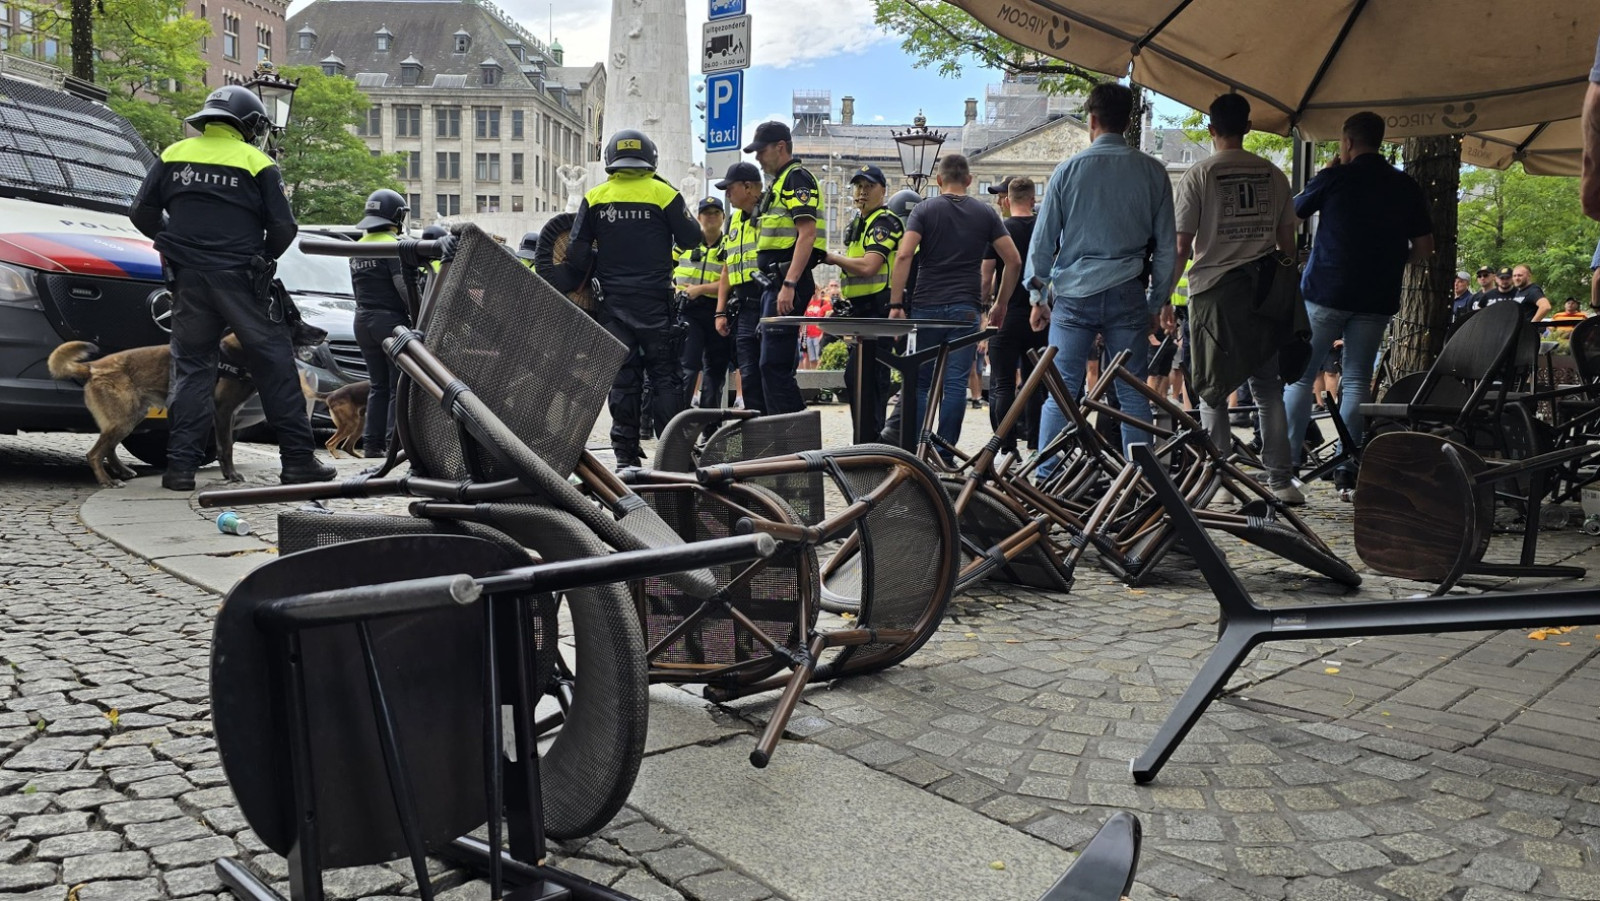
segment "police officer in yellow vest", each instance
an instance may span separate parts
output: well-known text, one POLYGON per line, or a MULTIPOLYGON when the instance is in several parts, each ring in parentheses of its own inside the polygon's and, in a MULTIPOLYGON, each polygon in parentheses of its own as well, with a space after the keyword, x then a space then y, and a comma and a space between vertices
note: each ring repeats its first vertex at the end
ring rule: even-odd
POLYGON ((535 268, 535 262, 539 239, 539 232, 527 232, 522 238, 515 254, 525 267, 531 270, 535 268))
POLYGON ((758 231, 755 225, 754 214, 763 192, 762 176, 756 165, 746 162, 731 164, 722 180, 715 183, 716 188, 725 192, 729 205, 733 207, 721 256, 723 264, 719 285, 716 324, 719 334, 734 342, 735 361, 739 370, 746 409, 765 410, 766 403, 761 388, 759 341, 740 344, 735 339, 738 334, 755 333, 761 313, 761 286, 756 279, 758 231))
MULTIPOLYGON (((865 164, 852 175, 850 183, 859 213, 848 228, 845 237, 847 247, 845 255, 827 254, 824 262, 840 267, 840 293, 844 301, 834 306, 834 316, 888 317, 890 297, 889 284, 895 253, 904 232, 903 221, 885 206, 886 178, 879 167, 865 164), (841 306, 846 306, 849 312, 841 312, 841 306)), ((846 365, 845 376, 854 418, 867 417, 858 433, 875 436, 881 433, 885 420, 887 401, 893 389, 890 369, 880 363, 875 373, 869 373, 861 392, 862 409, 855 408, 858 349, 853 345, 846 365)), ((894 339, 878 339, 878 354, 883 357, 894 349, 894 339)))
POLYGON ((611 441, 619 468, 641 465, 640 418, 644 374, 647 370, 654 385, 652 412, 655 423, 664 425, 679 411, 683 397, 682 375, 672 336, 674 247, 691 248, 701 244, 701 234, 677 189, 655 174, 658 153, 653 142, 641 132, 627 128, 613 135, 605 146, 605 167, 610 178, 587 192, 577 212, 566 257, 554 288, 569 293, 589 270, 592 255, 594 277, 599 285, 603 320, 608 331, 631 349, 614 381, 607 401, 612 418, 611 441))
MULTIPOLYGON (((352 258, 349 262, 356 309, 354 324, 355 337, 366 366, 370 384, 363 437, 363 456, 370 458, 384 458, 393 431, 400 370, 391 362, 382 344, 400 326, 412 327, 410 295, 415 286, 417 272, 407 272, 398 258, 369 258, 352 258)), ((366 232, 361 242, 396 242, 409 210, 405 198, 390 189, 381 189, 370 194, 364 208, 365 216, 356 226, 366 232)))
POLYGON ((716 328, 719 286, 723 267, 725 214, 723 202, 709 196, 701 201, 698 208, 698 219, 704 245, 681 252, 673 277, 674 286, 682 302, 682 315, 686 328, 681 356, 684 384, 684 406, 689 403, 697 375, 701 377, 700 407, 710 408, 718 406, 731 355, 731 344, 716 328))
MULTIPOLYGON (((757 265, 766 283, 762 286, 761 317, 798 315, 816 292, 811 272, 827 250, 822 199, 816 180, 792 153, 792 136, 788 126, 774 121, 760 124, 745 152, 755 154, 759 165, 773 180, 757 207, 757 265)), ((747 332, 742 317, 738 340, 742 346, 759 346, 759 392, 766 405, 755 408, 770 414, 796 412, 805 409, 794 374, 798 361, 798 328, 771 328, 747 332)), ((751 380, 747 372, 743 381, 747 407, 751 407, 751 380)))
POLYGON ((261 100, 246 87, 229 85, 210 93, 201 110, 186 120, 204 133, 168 146, 146 177, 129 213, 132 222, 160 251, 173 299, 171 345, 173 378, 169 392, 168 467, 161 484, 170 490, 192 490, 213 424, 219 341, 229 326, 238 336, 268 421, 279 439, 283 484, 331 480, 336 470, 319 462, 298 379, 287 316, 271 299, 271 284, 277 258, 290 246, 298 230, 278 167, 253 144, 271 125, 261 100))
POLYGON ((1186 383, 1186 378, 1189 368, 1190 329, 1187 307, 1189 300, 1189 289, 1188 274, 1194 263, 1192 255, 1186 262, 1185 267, 1174 288, 1171 298, 1179 328, 1179 344, 1170 375, 1169 389, 1172 396, 1187 404, 1190 403, 1186 383))

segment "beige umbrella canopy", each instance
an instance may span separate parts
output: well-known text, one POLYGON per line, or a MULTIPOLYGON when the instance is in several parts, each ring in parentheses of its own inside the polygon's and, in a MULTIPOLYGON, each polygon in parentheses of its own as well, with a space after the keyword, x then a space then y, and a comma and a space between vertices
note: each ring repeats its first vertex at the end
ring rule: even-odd
POLYGON ((1120 74, 1130 71, 1135 82, 1197 109, 1205 109, 1216 95, 1233 89, 1251 99, 1255 127, 1286 134, 1295 126, 1309 140, 1335 140, 1346 117, 1366 109, 1386 117, 1389 138, 1489 131, 1491 143, 1512 140, 1500 130, 1570 118, 1579 112, 1600 29, 1600 3, 1593 0, 947 0, 1005 38, 1090 70, 1120 74))
POLYGON ((1578 116, 1538 125, 1516 127, 1466 135, 1462 142, 1462 162, 1475 166, 1502 169, 1519 160, 1531 175, 1580 176, 1582 149, 1582 126, 1578 116))

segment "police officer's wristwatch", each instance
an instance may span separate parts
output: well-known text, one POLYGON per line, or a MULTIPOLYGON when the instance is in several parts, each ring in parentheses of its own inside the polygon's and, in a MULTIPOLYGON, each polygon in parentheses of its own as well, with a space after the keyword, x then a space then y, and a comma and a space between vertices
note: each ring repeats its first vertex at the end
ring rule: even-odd
POLYGON ((782 286, 791 289, 797 289, 798 285, 797 281, 785 280, 782 282, 782 286))

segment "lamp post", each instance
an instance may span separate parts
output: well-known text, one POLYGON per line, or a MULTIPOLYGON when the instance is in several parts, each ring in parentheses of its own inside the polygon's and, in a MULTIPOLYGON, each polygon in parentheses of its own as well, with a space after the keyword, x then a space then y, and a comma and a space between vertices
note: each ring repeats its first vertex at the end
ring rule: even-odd
POLYGON ((298 86, 298 79, 291 81, 283 78, 278 74, 276 66, 269 60, 261 60, 251 78, 242 82, 242 86, 257 94, 266 108, 272 127, 260 137, 261 148, 274 158, 280 156, 278 142, 289 121, 294 94, 298 86))
POLYGON ((939 150, 948 135, 927 128, 925 116, 920 111, 914 119, 912 127, 902 132, 890 132, 897 145, 904 174, 911 182, 913 188, 919 195, 937 160, 939 150))

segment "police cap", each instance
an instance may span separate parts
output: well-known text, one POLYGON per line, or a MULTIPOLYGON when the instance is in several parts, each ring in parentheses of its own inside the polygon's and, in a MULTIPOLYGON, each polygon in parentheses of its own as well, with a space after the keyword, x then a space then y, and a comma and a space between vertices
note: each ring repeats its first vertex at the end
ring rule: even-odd
POLYGON ((887 187, 886 177, 879 167, 868 164, 860 167, 850 178, 850 183, 854 184, 857 181, 868 181, 882 186, 887 187))
POLYGON ((782 122, 770 121, 762 123, 757 127, 752 142, 743 148, 744 153, 754 153, 768 145, 779 142, 788 142, 792 145, 792 134, 790 128, 782 122))
POLYGON ((715 187, 719 190, 726 191, 731 184, 737 182, 751 182, 759 185, 763 182, 760 171, 754 164, 747 162, 736 162, 729 167, 723 179, 715 183, 715 187))
POLYGON ((720 213, 725 213, 725 207, 720 199, 713 197, 706 197, 699 202, 697 212, 703 214, 709 211, 714 211, 720 213))
POLYGON ((1008 176, 998 182, 990 185, 987 189, 988 193, 994 195, 1006 194, 1014 178, 1013 176, 1008 176))

